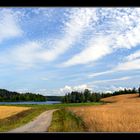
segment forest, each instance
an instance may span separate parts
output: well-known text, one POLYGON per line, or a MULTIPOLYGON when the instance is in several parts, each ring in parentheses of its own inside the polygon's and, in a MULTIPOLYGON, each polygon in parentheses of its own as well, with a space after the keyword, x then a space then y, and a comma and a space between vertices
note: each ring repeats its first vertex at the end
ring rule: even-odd
POLYGON ((21 93, 9 91, 5 89, 0 89, 0 102, 13 102, 17 101, 15 102, 20 101, 46 101, 46 97, 42 95, 38 94, 30 93, 21 93))
POLYGON ((63 96, 63 101, 61 102, 66 103, 76 103, 91 102, 96 102, 100 101, 101 97, 102 98, 118 95, 125 94, 134 94, 139 93, 139 97, 140 95, 140 86, 137 90, 135 87, 131 89, 126 89, 126 88, 122 90, 111 92, 113 93, 107 93, 91 92, 90 90, 86 89, 85 88, 84 92, 73 91, 70 93, 65 94, 64 98, 63 96))
POLYGON ((62 101, 62 100, 64 96, 45 96, 48 102, 49 101, 62 101))

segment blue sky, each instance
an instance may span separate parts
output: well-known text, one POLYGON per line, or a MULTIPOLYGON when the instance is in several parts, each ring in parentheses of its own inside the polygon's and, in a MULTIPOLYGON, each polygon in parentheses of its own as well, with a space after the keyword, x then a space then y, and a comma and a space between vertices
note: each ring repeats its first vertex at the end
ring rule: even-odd
POLYGON ((69 8, 65 8, 0 8, 0 88, 4 88, 9 90, 21 92, 31 92, 40 93, 46 95, 63 95, 67 92, 74 90, 82 91, 86 88, 95 91, 112 91, 122 89, 125 87, 130 88, 134 86, 138 87, 140 83, 140 8, 69 8))

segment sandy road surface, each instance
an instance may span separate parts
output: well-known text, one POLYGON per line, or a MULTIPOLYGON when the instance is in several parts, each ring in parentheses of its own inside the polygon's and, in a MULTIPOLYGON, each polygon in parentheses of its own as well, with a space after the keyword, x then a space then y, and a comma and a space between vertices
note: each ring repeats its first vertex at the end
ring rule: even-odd
POLYGON ((43 132, 47 132, 48 129, 50 125, 52 120, 52 116, 53 112, 57 110, 58 109, 52 109, 54 110, 49 110, 44 112, 41 114, 34 120, 30 122, 25 125, 18 128, 14 129, 8 132, 13 133, 29 133, 27 132, 32 133, 43 132))

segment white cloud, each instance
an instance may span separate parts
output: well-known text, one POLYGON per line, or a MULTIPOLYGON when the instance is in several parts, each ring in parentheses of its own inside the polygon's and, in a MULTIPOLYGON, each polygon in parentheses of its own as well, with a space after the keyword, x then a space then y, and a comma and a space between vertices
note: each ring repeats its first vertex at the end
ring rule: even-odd
POLYGON ((106 71, 100 72, 88 74, 89 79, 90 78, 102 75, 107 74, 113 73, 115 71, 111 70, 106 71))
POLYGON ((69 66, 79 64, 85 64, 92 61, 95 61, 112 52, 112 50, 109 46, 109 44, 110 40, 108 38, 102 37, 101 37, 91 40, 90 41, 88 45, 87 45, 88 47, 81 52, 77 55, 76 55, 69 60, 64 63, 63 62, 63 66, 69 66))
POLYGON ((124 77, 111 79, 99 80, 87 83, 89 84, 93 85, 91 84, 103 83, 112 82, 119 81, 123 81, 131 79, 133 77, 127 76, 124 77))
POLYGON ((88 74, 89 79, 90 78, 102 75, 113 73, 119 71, 125 71, 132 70, 136 70, 140 69, 140 50, 139 50, 135 52, 125 57, 124 57, 123 61, 110 70, 105 71, 101 72, 93 73, 88 74))
POLYGON ((135 70, 140 69, 140 59, 134 59, 136 60, 126 61, 128 62, 123 62, 119 64, 117 64, 119 65, 115 67, 114 70, 114 71, 118 71, 129 70, 135 70))
POLYGON ((18 66, 18 68, 24 68, 22 69, 30 68, 34 66, 36 62, 42 58, 40 58, 40 54, 41 50, 43 52, 44 48, 43 50, 42 45, 40 42, 31 41, 29 42, 28 42, 24 44, 24 43, 13 47, 13 49, 8 48, 5 52, 1 52, 0 58, 0 62, 4 64, 10 64, 18 66))
POLYGON ((4 9, 0 11, 0 42, 4 40, 5 39, 7 39, 20 36, 23 32, 20 27, 17 21, 17 17, 15 15, 11 10, 8 9, 4 9))
POLYGON ((72 46, 77 40, 86 29, 88 26, 89 28, 90 23, 92 20, 96 20, 96 16, 94 16, 95 14, 95 10, 93 9, 87 8, 83 8, 85 9, 74 9, 70 11, 70 15, 67 16, 70 16, 66 18, 68 18, 68 21, 64 21, 64 25, 63 29, 64 35, 53 43, 52 46, 55 46, 51 48, 53 49, 48 50, 43 53, 42 54, 42 58, 46 60, 47 61, 51 61, 55 59, 60 55, 62 54, 70 48, 72 47, 72 46))
POLYGON ((112 91, 108 90, 106 91, 104 92, 106 93, 112 93, 112 91))
POLYGON ((114 69, 114 71, 118 71, 131 70, 135 70, 140 69, 140 50, 137 51, 125 57, 123 62, 119 63, 114 69))
POLYGON ((74 56, 65 62, 64 61, 63 66, 70 66, 80 64, 85 64, 87 63, 96 61, 109 54, 110 54, 118 49, 124 48, 127 49, 131 49, 132 47, 136 47, 140 42, 140 12, 139 8, 101 8, 97 8, 96 11, 97 18, 96 24, 91 25, 93 28, 93 35, 86 45, 87 47, 79 53, 74 56))
POLYGON ((42 77, 41 80, 42 80, 46 81, 50 79, 46 77, 42 77))
POLYGON ((109 89, 103 92, 108 93, 112 93, 112 92, 126 89, 133 89, 128 87, 115 86, 109 86, 111 87, 106 87, 109 89))
POLYGON ((67 84, 64 88, 60 88, 60 92, 64 94, 67 93, 74 91, 77 91, 82 92, 86 89, 92 90, 91 89, 88 85, 84 84, 76 86, 67 86, 67 84))
POLYGON ((130 61, 135 59, 140 58, 140 50, 137 51, 129 55, 125 58, 125 60, 130 61))
POLYGON ((23 93, 30 92, 30 89, 26 88, 22 88, 15 90, 20 93, 23 93))
MULTIPOLYGON (((42 61, 46 62, 55 60, 58 56, 62 54, 70 48, 76 42, 79 37, 86 29, 86 27, 88 27, 91 21, 92 20, 93 20, 94 9, 85 8, 83 9, 75 9, 71 10, 69 14, 68 13, 67 21, 64 21, 63 30, 62 29, 63 34, 61 37, 52 39, 53 40, 51 43, 46 41, 47 40, 32 41, 26 42, 17 46, 13 47, 13 48, 11 51, 10 49, 4 54, 1 55, 4 57, 1 57, 1 62, 10 62, 15 63, 20 67, 26 68, 30 68, 40 61, 41 63, 42 61), (7 54, 8 52, 8 56, 7 54), (5 61, 4 59, 5 57, 5 61)), ((15 23, 12 16, 10 15, 11 20, 13 24, 10 27, 12 29, 7 28, 7 30, 10 32, 11 29, 11 35, 18 35, 20 34, 20 30, 18 30, 17 25, 14 24, 15 23)), ((9 19, 8 17, 7 21, 9 19)))

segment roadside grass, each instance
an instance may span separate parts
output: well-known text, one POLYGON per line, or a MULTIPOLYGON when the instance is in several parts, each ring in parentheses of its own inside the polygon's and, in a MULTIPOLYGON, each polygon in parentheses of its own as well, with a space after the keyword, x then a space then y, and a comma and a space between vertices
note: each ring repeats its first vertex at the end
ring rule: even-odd
POLYGON ((21 126, 22 125, 23 125, 29 122, 39 115, 40 114, 45 111, 45 108, 32 108, 26 111, 23 111, 17 114, 10 117, 4 119, 0 119, 0 132, 6 132, 10 130, 21 126))
POLYGON ((48 132, 85 132, 86 130, 86 128, 83 121, 82 121, 80 117, 77 116, 73 113, 69 111, 66 111, 66 109, 63 109, 59 110, 53 113, 53 117, 51 125, 48 130, 48 132))
MULTIPOLYGON (((11 106, 26 107, 30 107, 32 108, 26 111, 21 112, 17 114, 4 119, 0 119, 0 132, 6 132, 13 129, 21 126, 31 121, 32 120, 33 120, 39 115, 45 111, 47 110, 54 109, 62 109, 62 110, 67 107, 70 107, 87 106, 100 105, 104 103, 100 102, 93 102, 91 103, 76 103, 62 104, 64 103, 60 104, 56 104, 50 105, 46 104, 46 105, 28 104, 24 105, 26 104, 19 104, 21 105, 17 104, 15 105, 11 104, 5 105, 0 105, 1 106, 11 106)), ((66 116, 67 115, 63 116, 66 117, 66 116)), ((66 127, 67 129, 69 128, 67 127, 66 127)), ((60 112, 59 115, 60 117, 60 112)))

